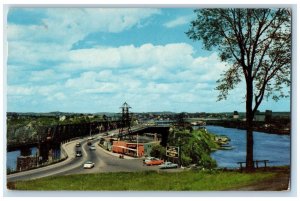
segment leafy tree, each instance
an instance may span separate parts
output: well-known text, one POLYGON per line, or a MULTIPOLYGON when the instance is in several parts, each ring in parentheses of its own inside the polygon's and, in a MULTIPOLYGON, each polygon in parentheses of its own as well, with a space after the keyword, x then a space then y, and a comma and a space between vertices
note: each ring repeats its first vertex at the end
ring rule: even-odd
POLYGON ((215 148, 216 146, 213 139, 209 134, 202 130, 191 131, 187 129, 183 130, 179 128, 173 128, 170 133, 168 138, 169 145, 174 146, 180 147, 180 153, 181 163, 183 166, 187 166, 191 164, 196 164, 201 167, 207 168, 211 168, 216 167, 216 163, 210 156, 211 148, 215 148))
POLYGON ((158 144, 157 145, 153 145, 150 155, 154 157, 160 158, 164 158, 166 151, 166 149, 162 146, 158 144))
POLYGON ((189 31, 186 33, 190 39, 202 41, 205 49, 210 50, 214 49, 218 51, 220 59, 229 65, 229 69, 224 72, 219 80, 217 81, 218 85, 216 89, 220 92, 218 100, 226 99, 229 91, 234 89, 243 79, 246 85, 246 92, 245 96, 246 100, 247 138, 247 147, 246 166, 248 170, 253 170, 254 166, 253 161, 253 118, 264 97, 271 97, 276 101, 280 98, 288 96, 290 91, 286 92, 283 86, 290 87, 291 51, 291 11, 288 9, 202 9, 194 10, 198 17, 191 22, 189 31))

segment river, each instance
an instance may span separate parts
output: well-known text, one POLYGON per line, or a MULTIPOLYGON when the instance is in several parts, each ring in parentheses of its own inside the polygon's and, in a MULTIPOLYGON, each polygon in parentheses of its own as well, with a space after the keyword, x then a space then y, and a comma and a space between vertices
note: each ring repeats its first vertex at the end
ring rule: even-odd
MULTIPOLYGON (((254 132, 254 160, 269 160, 269 166, 290 165, 291 151, 290 144, 291 144, 289 135, 284 135, 272 134, 260 132, 254 132)), ((206 129, 210 132, 219 135, 224 135, 228 136, 232 140, 228 143, 234 148, 231 150, 217 150, 210 155, 217 161, 218 167, 235 168, 239 167, 238 162, 245 161, 246 157, 246 131, 238 129, 230 128, 226 128, 218 126, 206 126, 206 129)))

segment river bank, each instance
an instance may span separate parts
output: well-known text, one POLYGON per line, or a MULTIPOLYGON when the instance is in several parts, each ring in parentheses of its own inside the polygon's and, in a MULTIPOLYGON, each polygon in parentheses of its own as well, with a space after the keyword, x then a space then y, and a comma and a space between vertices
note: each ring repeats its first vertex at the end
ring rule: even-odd
MULTIPOLYGON (((263 122, 254 122, 253 127, 253 131, 262 132, 271 134, 286 135, 290 135, 290 126, 283 122, 284 123, 275 123, 277 124, 271 123, 267 124, 263 122)), ((245 130, 247 129, 245 121, 237 121, 221 120, 215 121, 211 120, 206 122, 206 125, 211 126, 221 126, 227 128, 234 128, 238 129, 245 130)))

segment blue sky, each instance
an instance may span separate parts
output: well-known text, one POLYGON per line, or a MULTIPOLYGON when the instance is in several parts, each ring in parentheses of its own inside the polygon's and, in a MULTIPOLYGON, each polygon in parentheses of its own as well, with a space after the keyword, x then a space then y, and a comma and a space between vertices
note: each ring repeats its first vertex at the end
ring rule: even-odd
MULTIPOLYGON (((245 92, 243 84, 234 89, 226 101, 217 101, 216 81, 222 72, 227 69, 226 64, 220 62, 216 52, 203 50, 200 42, 194 42, 187 37, 185 33, 189 27, 189 22, 196 17, 192 9, 188 8, 153 9, 147 8, 126 9, 76 8, 10 8, 7 17, 8 60, 7 65, 7 110, 11 112, 46 112, 53 111, 76 112, 119 112, 119 108, 125 100, 131 105, 133 112, 171 111, 176 112, 216 112, 245 111, 245 92)), ((259 110, 271 109, 275 111, 289 111, 290 106, 289 99, 284 99, 278 102, 264 101, 259 110)))

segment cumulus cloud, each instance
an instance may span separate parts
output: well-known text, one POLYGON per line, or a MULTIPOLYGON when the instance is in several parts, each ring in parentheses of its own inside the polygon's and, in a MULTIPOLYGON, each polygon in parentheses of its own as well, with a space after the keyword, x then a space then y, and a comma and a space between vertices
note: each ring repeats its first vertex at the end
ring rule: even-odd
POLYGON ((56 94, 60 94, 60 97, 62 97, 63 92, 60 92, 61 88, 61 86, 57 84, 43 85, 30 85, 29 86, 27 82, 25 86, 19 85, 8 85, 7 90, 8 96, 16 97, 23 96, 31 96, 32 98, 41 97, 39 96, 46 97, 51 97, 56 94))
MULTIPOLYGON (((8 70, 9 79, 8 94, 8 100, 13 103, 34 103, 41 106, 50 104, 53 108, 64 107, 71 110, 79 105, 81 110, 88 108, 90 112, 107 111, 118 107, 124 101, 128 101, 140 111, 152 111, 160 109, 178 111, 180 106, 188 108, 198 108, 206 102, 216 100, 215 83, 221 72, 227 68, 225 64, 221 63, 216 53, 206 56, 196 56, 193 46, 183 42, 160 44, 154 44, 150 41, 141 45, 131 44, 120 46, 95 46, 91 48, 77 49, 70 49, 74 43, 84 39, 87 35, 96 32, 107 32, 114 33, 138 27, 147 19, 154 15, 160 14, 160 10, 154 9, 63 9, 47 9, 39 23, 30 25, 8 24, 8 59, 11 64, 8 70), (57 105, 57 100, 62 103, 57 105), (103 108, 98 107, 100 104, 103 108)), ((169 28, 181 25, 188 20, 189 16, 184 16, 163 24, 169 28)))
POLYGON ((65 8, 47 8, 43 9, 40 9, 45 11, 44 17, 39 24, 31 25, 9 24, 8 29, 8 39, 11 41, 23 39, 27 41, 33 41, 37 42, 46 41, 61 43, 62 41, 69 46, 77 41, 82 39, 90 33, 99 31, 108 32, 120 32, 139 24, 143 20, 149 17, 160 13, 159 9, 154 9, 122 8, 118 9, 106 8, 71 8, 73 9, 65 8))
POLYGON ((63 45, 59 44, 45 42, 41 42, 35 43, 21 40, 19 41, 8 41, 8 61, 11 62, 16 63, 20 65, 25 66, 30 69, 31 68, 37 68, 37 66, 41 67, 45 66, 47 62, 56 63, 61 62, 65 62, 67 58, 69 49, 68 47, 64 47, 63 45))
POLYGON ((67 70, 89 69, 94 68, 119 68, 122 66, 127 68, 134 67, 147 67, 152 66, 155 68, 154 64, 163 68, 184 67, 187 63, 191 63, 193 59, 192 55, 193 53, 193 47, 185 43, 175 43, 173 44, 161 45, 145 44, 138 47, 132 46, 134 45, 115 47, 102 47, 83 49, 78 49, 69 51, 68 57, 69 61, 61 66, 60 67, 67 70))
POLYGON ((9 95, 32 95, 36 93, 46 98, 47 101, 62 100, 78 100, 86 96, 93 97, 89 101, 100 99, 105 102, 113 104, 111 100, 119 94, 122 98, 118 97, 118 99, 127 99, 138 102, 144 101, 148 102, 164 102, 165 107, 172 107, 168 102, 180 104, 187 103, 203 102, 203 94, 207 94, 206 100, 212 100, 216 99, 217 93, 211 93, 215 87, 215 82, 221 71, 227 67, 218 61, 216 54, 212 54, 206 57, 194 57, 194 49, 190 45, 184 43, 161 45, 145 44, 137 47, 132 45, 116 47, 102 47, 74 50, 70 50, 63 55, 66 55, 65 61, 56 68, 37 71, 32 71, 30 75, 29 81, 37 83, 47 79, 60 81, 61 85, 44 85, 32 87, 24 89, 19 86, 15 86, 10 90, 9 95), (69 92, 67 97, 63 91, 69 92), (109 99, 106 94, 111 94, 109 99))
POLYGON ((19 96, 21 95, 26 96, 31 95, 33 94, 33 90, 32 87, 28 87, 20 86, 12 85, 14 86, 9 86, 7 87, 7 91, 8 95, 13 96, 19 96))
POLYGON ((164 24, 165 27, 170 28, 171 28, 183 25, 189 23, 193 17, 192 15, 187 15, 189 16, 181 16, 176 18, 176 19, 169 21, 164 24))
POLYGON ((29 80, 32 81, 38 82, 42 81, 47 82, 51 82, 59 80, 62 80, 66 78, 70 77, 70 75, 66 73, 58 73, 52 69, 45 69, 47 70, 36 71, 32 71, 29 80))
POLYGON ((53 95, 47 97, 46 100, 49 101, 57 101, 55 100, 59 101, 62 101, 66 99, 65 93, 64 95, 62 92, 58 92, 60 93, 51 94, 53 95))

